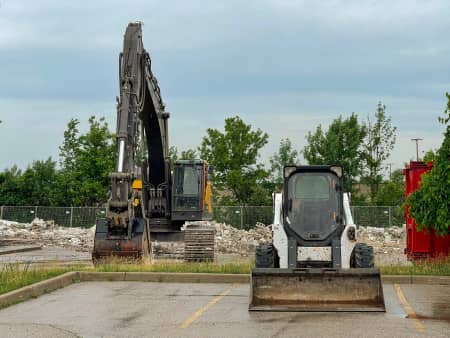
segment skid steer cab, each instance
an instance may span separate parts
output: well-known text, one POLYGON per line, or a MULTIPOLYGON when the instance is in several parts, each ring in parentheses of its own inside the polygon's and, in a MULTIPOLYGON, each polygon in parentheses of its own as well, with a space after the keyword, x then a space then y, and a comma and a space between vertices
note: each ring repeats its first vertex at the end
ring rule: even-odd
POLYGON ((274 194, 274 222, 272 226, 273 242, 257 246, 255 256, 255 268, 252 272, 250 310, 313 311, 384 311, 384 302, 379 271, 374 268, 374 259, 373 248, 363 243, 357 243, 356 226, 353 221, 348 195, 343 192, 343 169, 338 166, 284 166, 284 192, 274 194))

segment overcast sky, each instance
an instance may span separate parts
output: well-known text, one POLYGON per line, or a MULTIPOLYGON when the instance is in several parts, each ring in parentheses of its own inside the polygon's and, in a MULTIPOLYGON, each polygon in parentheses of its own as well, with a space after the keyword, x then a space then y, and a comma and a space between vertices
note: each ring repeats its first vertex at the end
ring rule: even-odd
POLYGON ((264 163, 277 150, 280 138, 289 137, 297 149, 304 149, 306 133, 320 124, 326 126, 340 114, 347 116, 356 111, 362 120, 374 112, 378 101, 382 101, 398 130, 396 147, 390 161, 398 168, 415 156, 415 145, 409 140, 414 137, 424 138, 419 148, 426 150, 439 147, 442 141, 443 126, 436 122, 446 104, 444 92, 450 91, 450 1, 361 1, 298 1, 276 0, 242 1, 148 1, 100 1, 0 0, 0 121, 0 170, 16 164, 23 168, 32 161, 52 156, 56 160, 66 124, 72 118, 80 118, 85 129, 89 115, 105 116, 115 130, 115 98, 118 93, 118 55, 121 49, 124 31, 129 21, 142 21, 144 46, 151 54, 153 71, 159 81, 163 98, 171 115, 169 126, 170 143, 180 149, 197 148, 207 128, 222 128, 224 118, 237 115, 270 135, 269 144, 263 149, 261 159, 264 163))

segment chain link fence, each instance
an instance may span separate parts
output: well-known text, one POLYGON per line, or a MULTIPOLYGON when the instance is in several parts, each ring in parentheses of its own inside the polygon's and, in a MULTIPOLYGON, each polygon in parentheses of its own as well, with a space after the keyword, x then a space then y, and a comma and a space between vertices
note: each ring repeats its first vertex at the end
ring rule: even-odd
MULTIPOLYGON (((57 224, 61 226, 74 227, 90 227, 94 225, 96 218, 105 216, 106 208, 88 207, 57 207, 35 206, 0 206, 0 219, 2 219, 24 223, 30 223, 35 217, 46 220, 53 220, 57 224)), ((271 206, 214 206, 214 220, 218 222, 232 225, 238 228, 247 230, 254 227, 257 223, 272 224, 273 220, 273 210, 271 206)), ((404 222, 404 216, 401 207, 395 206, 352 206, 352 212, 355 224, 359 226, 371 226, 378 227, 401 226, 404 222)))
POLYGON ((354 223, 359 226, 368 226, 383 227, 398 226, 402 226, 405 222, 403 211, 400 206, 352 206, 352 214, 354 219, 354 223))
POLYGON ((89 207, 58 207, 36 206, 0 206, 0 219, 2 219, 24 223, 30 223, 35 218, 39 218, 45 220, 53 220, 57 225, 69 227, 90 227, 94 225, 97 217, 104 217, 106 210, 105 208, 89 207))
POLYGON ((247 230, 254 227, 258 223, 262 223, 267 225, 273 223, 273 210, 271 206, 214 206, 214 220, 221 223, 226 223, 238 228, 247 230))

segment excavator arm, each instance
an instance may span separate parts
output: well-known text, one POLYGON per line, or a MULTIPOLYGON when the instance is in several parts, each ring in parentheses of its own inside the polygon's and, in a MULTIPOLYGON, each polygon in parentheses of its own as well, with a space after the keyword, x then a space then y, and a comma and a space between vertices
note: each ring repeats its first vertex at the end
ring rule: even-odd
POLYGON ((148 210, 147 202, 152 201, 150 213, 158 213, 163 217, 169 212, 170 190, 170 170, 168 154, 167 121, 169 114, 165 110, 156 78, 152 75, 150 54, 143 49, 141 23, 130 23, 125 33, 123 51, 120 56, 119 64, 120 80, 120 96, 117 107, 117 170, 111 174, 111 197, 108 203, 107 217, 110 221, 110 227, 128 228, 129 223, 135 216, 146 217, 148 210), (135 186, 142 187, 140 194, 133 191, 133 184, 136 180, 135 186), (142 186, 141 181, 147 184, 142 186))
POLYGON ((141 23, 129 23, 124 36, 123 50, 119 58, 119 81, 120 95, 117 99, 117 127, 116 131, 117 155, 117 163, 116 170, 110 174, 111 180, 111 195, 107 203, 106 219, 98 219, 93 254, 94 259, 110 255, 140 257, 149 253, 150 245, 149 219, 155 216, 166 218, 170 216, 170 164, 168 155, 167 122, 170 114, 166 112, 157 81, 151 70, 151 61, 149 53, 143 48, 141 23))

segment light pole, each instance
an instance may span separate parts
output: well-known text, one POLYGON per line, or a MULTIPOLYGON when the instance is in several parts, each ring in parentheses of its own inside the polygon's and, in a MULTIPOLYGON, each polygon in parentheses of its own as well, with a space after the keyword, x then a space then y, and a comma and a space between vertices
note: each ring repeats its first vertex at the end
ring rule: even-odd
POLYGON ((395 163, 387 163, 387 164, 389 167, 389 180, 393 179, 392 178, 392 165, 395 163))
POLYGON ((419 161, 419 148, 418 150, 419 141, 421 141, 424 139, 420 138, 412 138, 411 141, 415 141, 416 143, 416 161, 419 161))

